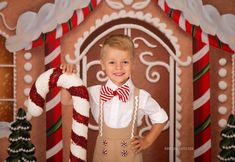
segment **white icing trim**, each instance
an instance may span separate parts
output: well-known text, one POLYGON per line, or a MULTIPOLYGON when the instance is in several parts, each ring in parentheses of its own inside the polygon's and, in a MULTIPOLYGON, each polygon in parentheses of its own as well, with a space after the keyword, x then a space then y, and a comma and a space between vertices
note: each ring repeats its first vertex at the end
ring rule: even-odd
POLYGON ((232 114, 235 115, 235 54, 233 54, 232 57, 232 81, 231 88, 232 102, 232 114))
POLYGON ((0 2, 0 10, 3 10, 5 8, 7 8, 5 7, 9 4, 8 3, 7 1, 4 1, 0 2))
POLYGON ((29 95, 30 89, 31 88, 25 88, 24 91, 24 95, 27 96, 29 95))
POLYGON ((16 25, 15 27, 11 27, 7 24, 4 14, 0 12, 0 17, 2 17, 3 23, 8 30, 15 30, 16 29, 16 25))
POLYGON ((144 0, 140 2, 132 3, 135 1, 133 0, 122 0, 122 2, 119 2, 111 0, 105 0, 108 6, 113 9, 116 10, 120 10, 125 8, 125 5, 129 5, 127 6, 131 5, 131 9, 132 8, 136 10, 140 10, 143 9, 147 7, 151 1, 152 0, 144 0))
POLYGON ((30 60, 32 58, 32 54, 30 52, 26 52, 24 55, 25 60, 30 60))
MULTIPOLYGON (((181 113, 182 109, 181 102, 182 101, 181 98, 181 80, 180 76, 182 73, 182 71, 178 64, 176 62, 176 73, 175 80, 176 78, 175 88, 176 90, 175 97, 173 92, 170 92, 170 100, 174 101, 175 99, 176 106, 175 117, 175 134, 177 135, 175 139, 176 143, 176 152, 175 159, 178 159, 178 161, 181 161, 180 156, 181 151, 180 132, 181 126, 182 128, 181 121, 182 116, 181 113)), ((174 86, 174 77, 172 73, 171 72, 170 82, 173 82, 170 84, 170 88, 173 84, 174 86)), ((174 105, 171 105, 172 110, 171 111, 171 115, 174 115, 174 109, 173 111, 174 105)), ((173 65, 173 59, 170 59, 171 65, 173 65)), ((173 71, 174 69, 174 67, 172 66, 170 71, 173 71)), ((174 128, 172 127, 170 127, 172 132, 174 131, 174 128)), ((169 102, 172 104, 173 104, 173 102, 169 102)), ((172 90, 174 89, 172 88, 171 88, 172 90)), ((172 142, 174 141, 172 140, 171 140, 172 142)), ((170 153, 173 154, 173 152, 170 153)), ((174 160, 172 159, 171 159, 172 161, 174 160)), ((174 123, 170 123, 173 124, 174 124, 174 123)), ((173 138, 172 136, 171 138, 173 138)), ((173 155, 172 156, 173 158, 173 155)))
POLYGON ((218 96, 218 100, 221 104, 222 103, 226 102, 228 98, 226 94, 221 94, 218 96))
POLYGON ((24 82, 28 84, 30 84, 32 81, 33 80, 31 75, 27 74, 24 76, 24 82))
POLYGON ((0 68, 6 68, 11 67, 15 68, 17 66, 13 65, 5 64, 0 64, 0 68))
POLYGON ((227 70, 224 68, 220 68, 218 72, 218 75, 223 78, 227 76, 227 70))
POLYGON ((24 65, 24 70, 28 72, 32 70, 32 64, 28 62, 27 61, 24 65))
POLYGON ((149 55, 149 56, 153 56, 153 53, 149 52, 142 52, 139 57, 140 57, 140 60, 143 64, 148 65, 146 72, 146 77, 149 82, 154 83, 158 82, 160 80, 160 76, 159 72, 154 71, 151 73, 152 72, 150 72, 152 67, 157 66, 161 66, 165 67, 168 72, 170 72, 170 68, 168 64, 164 62, 161 61, 149 62, 144 59, 144 56, 149 55), (152 74, 150 76, 150 73, 152 74))
POLYGON ((13 102, 17 100, 15 99, 0 99, 0 102, 8 101, 13 102))
POLYGON ((227 120, 225 119, 220 119, 218 122, 219 127, 221 128, 225 128, 227 123, 227 120))
MULTIPOLYGON (((84 72, 83 75, 83 80, 86 84, 87 82, 87 72, 90 68, 91 67, 95 65, 100 65, 100 60, 95 60, 88 63, 85 62, 85 60, 86 56, 84 56, 83 60, 84 60, 82 65, 84 66, 82 67, 86 67, 86 71, 82 71, 84 72)), ((108 77, 106 76, 104 71, 101 70, 96 73, 96 77, 99 81, 104 82, 106 82, 108 79, 108 77)))
POLYGON ((218 108, 218 112, 222 115, 225 115, 226 114, 228 110, 225 106, 222 106, 218 108))
POLYGON ((151 1, 152 0, 144 0, 146 1, 138 2, 134 3, 131 7, 136 10, 141 10, 147 7, 151 1))
POLYGON ((228 63, 227 62, 226 58, 220 58, 219 61, 220 66, 224 66, 228 63))
MULTIPOLYGON (((17 28, 15 27, 10 27, 6 22, 6 20, 4 15, 1 11, 0 13, 0 17, 2 17, 3 23, 8 30, 14 30, 17 28)), ((0 2, 0 11, 7 7, 8 3, 7 1, 4 1, 0 2)))
POLYGON ((226 90, 228 86, 228 84, 224 81, 219 81, 218 86, 220 90, 226 90))
POLYGON ((135 42, 137 42, 139 40, 143 41, 144 44, 150 48, 154 48, 158 46, 153 44, 152 44, 145 39, 146 38, 140 37, 136 37, 134 38, 133 39, 134 47, 137 48, 139 47, 139 44, 135 42))

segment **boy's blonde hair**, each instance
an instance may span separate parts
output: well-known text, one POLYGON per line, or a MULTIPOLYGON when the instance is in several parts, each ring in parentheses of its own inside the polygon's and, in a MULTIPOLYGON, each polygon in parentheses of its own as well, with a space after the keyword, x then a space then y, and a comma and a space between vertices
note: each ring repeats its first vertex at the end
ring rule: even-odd
POLYGON ((105 47, 107 46, 116 48, 120 50, 127 51, 131 54, 132 58, 134 55, 134 45, 132 39, 128 36, 120 34, 114 34, 116 35, 112 35, 105 39, 105 40, 102 46, 100 56, 101 54, 101 59, 103 58, 104 50, 105 47))

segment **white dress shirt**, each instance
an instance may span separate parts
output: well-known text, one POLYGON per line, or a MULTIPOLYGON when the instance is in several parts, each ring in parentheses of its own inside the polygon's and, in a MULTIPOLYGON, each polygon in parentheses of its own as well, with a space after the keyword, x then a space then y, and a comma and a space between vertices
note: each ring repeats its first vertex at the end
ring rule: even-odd
MULTIPOLYGON (((110 100, 104 103, 103 109, 104 113, 104 121, 106 125, 112 128, 122 128, 128 126, 131 120, 134 107, 133 102, 134 104, 134 90, 135 88, 130 78, 125 84, 129 86, 130 88, 130 94, 129 98, 127 102, 123 102, 119 100, 118 96, 115 96, 110 100)), ((148 115, 152 123, 152 124, 159 123, 163 123, 167 121, 168 117, 166 113, 154 99, 153 99, 149 93, 142 89, 140 89, 139 98, 138 120, 138 125, 142 124, 142 119, 144 115, 148 115)), ((90 100, 91 111, 94 118, 97 123, 98 123, 99 111, 99 107, 100 95, 101 85, 96 85, 88 88, 90 100)), ((113 90, 115 90, 119 87, 110 80, 108 80, 106 84, 106 86, 107 86, 113 90)))

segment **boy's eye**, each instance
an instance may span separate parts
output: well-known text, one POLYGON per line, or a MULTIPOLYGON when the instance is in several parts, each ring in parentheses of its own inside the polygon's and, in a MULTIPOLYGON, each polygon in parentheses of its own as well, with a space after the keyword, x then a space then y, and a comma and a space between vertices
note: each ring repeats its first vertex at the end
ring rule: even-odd
POLYGON ((129 64, 129 61, 123 61, 124 64, 129 64))
POLYGON ((114 64, 116 62, 112 61, 107 62, 110 64, 114 64))

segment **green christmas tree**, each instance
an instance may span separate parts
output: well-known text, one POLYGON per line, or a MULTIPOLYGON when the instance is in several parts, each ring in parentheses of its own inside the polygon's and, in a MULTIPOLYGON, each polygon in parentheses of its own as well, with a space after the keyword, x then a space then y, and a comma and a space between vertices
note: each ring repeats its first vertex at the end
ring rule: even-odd
POLYGON ((31 143, 29 131, 31 130, 31 126, 30 122, 26 120, 26 111, 25 113, 24 109, 20 108, 17 115, 16 120, 16 121, 12 123, 10 129, 12 132, 9 137, 10 145, 8 148, 8 153, 9 155, 7 159, 6 158, 6 162, 36 162, 36 159, 34 155, 35 151, 35 148, 33 144, 31 143))
POLYGON ((221 135, 222 139, 220 143, 221 152, 219 153, 218 157, 220 161, 224 161, 229 162, 235 161, 235 115, 231 114, 229 117, 228 121, 227 126, 226 128, 222 130, 221 135))

